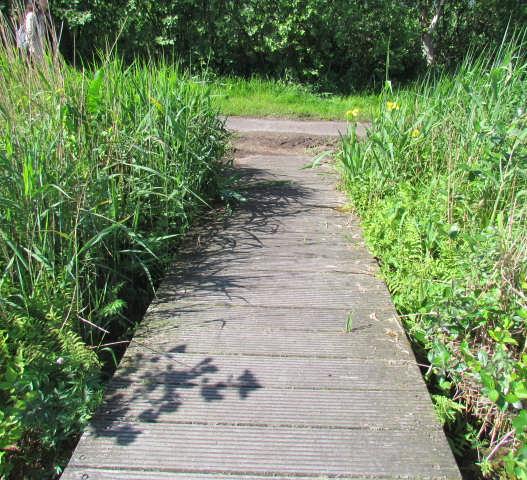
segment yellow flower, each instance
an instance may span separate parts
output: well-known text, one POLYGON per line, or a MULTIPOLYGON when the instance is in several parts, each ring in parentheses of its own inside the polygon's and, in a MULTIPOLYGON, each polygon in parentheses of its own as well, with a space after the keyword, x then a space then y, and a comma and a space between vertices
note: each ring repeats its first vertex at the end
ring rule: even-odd
POLYGON ((149 96, 149 101, 150 99, 151 104, 157 108, 159 112, 164 113, 164 109, 161 103, 155 98, 151 96, 149 96))
POLYGON ((388 101, 386 105, 386 106, 389 112, 390 111, 394 110, 398 110, 400 109, 400 105, 396 102, 388 101))
POLYGON ((357 117, 360 113, 360 109, 356 108, 349 110, 346 112, 346 116, 349 117, 357 117))
POLYGON ((417 128, 414 128, 411 132, 411 137, 413 138, 417 138, 421 135, 421 131, 417 128))

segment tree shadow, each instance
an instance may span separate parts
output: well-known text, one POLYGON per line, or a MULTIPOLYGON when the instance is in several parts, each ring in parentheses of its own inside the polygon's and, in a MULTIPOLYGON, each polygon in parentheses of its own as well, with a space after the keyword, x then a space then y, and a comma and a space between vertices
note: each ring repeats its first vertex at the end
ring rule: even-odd
POLYGON ((236 300, 247 303, 242 291, 252 282, 257 282, 263 273, 250 269, 255 253, 264 252, 271 240, 297 218, 309 218, 310 211, 321 207, 308 204, 317 190, 291 181, 283 182, 273 177, 268 170, 251 167, 240 168, 246 183, 247 200, 236 205, 232 213, 218 216, 217 212, 201 221, 187 236, 183 244, 178 247, 178 259, 173 264, 157 294, 152 306, 157 315, 163 303, 171 305, 175 302, 191 303, 211 296, 220 301, 230 302, 236 300), (232 273, 233 264, 247 267, 244 273, 232 273))
POLYGON ((262 387, 255 375, 248 369, 243 369, 238 376, 228 375, 222 379, 220 369, 215 364, 212 356, 206 356, 192 363, 183 354, 187 348, 183 345, 172 349, 166 354, 147 355, 143 353, 128 355, 123 359, 123 363, 108 386, 104 403, 97 413, 92 423, 93 428, 91 434, 97 437, 112 437, 118 445, 128 445, 134 443, 143 432, 146 424, 169 421, 185 423, 186 419, 183 414, 180 419, 175 413, 182 408, 186 398, 191 398, 195 403, 197 395, 206 403, 223 401, 227 390, 236 391, 240 400, 245 400, 255 391, 262 387))
POLYGON ((226 271, 234 259, 240 264, 250 264, 254 251, 265 247, 265 242, 282 228, 285 220, 307 212, 310 208, 307 203, 315 191, 295 183, 278 181, 268 170, 249 167, 237 169, 246 186, 247 201, 236 206, 232 214, 218 217, 217 213, 201 221, 178 247, 179 257, 163 282, 139 329, 108 386, 104 403, 97 413, 92 423, 91 436, 113 438, 117 445, 128 445, 134 443, 152 423, 186 423, 206 419, 208 410, 228 398, 232 403, 234 393, 238 401, 245 401, 257 390, 263 387, 253 371, 238 364, 239 371, 222 372, 215 361, 214 352, 189 352, 186 344, 178 345, 179 330, 187 319, 192 318, 192 327, 209 326, 213 332, 226 326, 227 320, 220 318, 199 319, 200 306, 211 297, 227 303, 237 300, 244 301, 243 292, 249 281, 257 282, 261 272, 239 274, 226 271))

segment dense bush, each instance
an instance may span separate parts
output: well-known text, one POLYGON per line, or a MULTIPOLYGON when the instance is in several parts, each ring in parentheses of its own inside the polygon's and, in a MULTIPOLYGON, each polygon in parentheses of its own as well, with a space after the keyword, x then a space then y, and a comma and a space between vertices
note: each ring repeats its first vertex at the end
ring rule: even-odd
POLYGON ((100 355, 117 334, 130 329, 128 314, 144 306, 149 297, 148 291, 174 246, 174 237, 182 234, 198 211, 216 194, 224 149, 225 134, 205 88, 167 65, 136 63, 125 68, 118 59, 104 60, 96 71, 77 72, 56 59, 28 63, 16 51, 0 47, 0 255, 0 478, 14 470, 23 478, 49 478, 51 466, 61 467, 68 445, 88 419, 100 397, 100 355))
POLYGON ((54 12, 58 18, 66 19, 81 56, 89 57, 94 48, 102 47, 104 41, 112 40, 124 24, 118 47, 126 57, 156 52, 177 56, 189 63, 200 67, 205 64, 219 74, 284 76, 321 85, 336 84, 349 88, 363 86, 384 76, 386 54, 392 37, 392 56, 396 57, 393 75, 416 69, 421 60, 418 44, 418 34, 414 22, 405 17, 406 8, 402 4, 378 0, 349 2, 345 1, 313 0, 276 1, 264 0, 214 0, 207 2, 180 0, 169 2, 153 2, 149 0, 112 2, 80 2, 58 1, 54 3, 54 12), (94 44, 92 39, 99 37, 98 43, 94 44))
MULTIPOLYGON (((366 86, 382 85, 389 55, 390 78, 400 80, 412 79, 425 68, 421 38, 439 5, 443 3, 442 14, 432 35, 437 48, 437 61, 440 65, 455 66, 464 56, 469 44, 479 49, 500 40, 508 24, 512 27, 527 23, 527 5, 521 0, 483 0, 473 1, 407 0, 401 1, 365 0, 212 0, 205 2, 193 0, 176 0, 165 2, 150 0, 51 0, 50 4, 57 26, 64 22, 62 42, 64 52, 72 59, 74 46, 81 58, 90 59, 95 51, 113 44, 119 34, 118 50, 126 58, 163 53, 170 58, 174 56, 200 68, 205 64, 218 74, 287 76, 292 79, 311 82, 323 88, 338 88, 349 91, 366 86)), ((16 0, 0 0, 0 7, 6 9, 16 0)))
POLYGON ((527 360, 526 349, 527 315, 527 116, 525 109, 525 92, 527 88, 527 66, 524 46, 512 45, 497 53, 494 62, 483 56, 478 60, 467 61, 455 76, 427 80, 414 89, 394 92, 389 84, 384 93, 384 109, 374 121, 366 141, 360 142, 353 136, 344 140, 342 165, 349 193, 362 218, 367 239, 374 253, 381 259, 382 271, 409 332, 422 356, 422 363, 430 363, 427 372, 438 413, 447 425, 453 449, 462 458, 475 449, 483 474, 500 473, 504 478, 527 479, 527 360))

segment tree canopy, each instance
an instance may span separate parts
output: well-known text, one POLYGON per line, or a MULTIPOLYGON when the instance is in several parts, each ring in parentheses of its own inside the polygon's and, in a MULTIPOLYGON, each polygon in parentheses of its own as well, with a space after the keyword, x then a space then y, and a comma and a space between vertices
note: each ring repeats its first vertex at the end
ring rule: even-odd
MULTIPOLYGON (((440 66, 453 67, 465 56, 469 47, 480 49, 500 41, 507 29, 511 30, 527 23, 527 2, 520 0, 209 0, 175 0, 164 2, 149 0, 50 0, 51 11, 62 33, 63 52, 72 59, 74 49, 79 57, 86 59, 115 42, 121 55, 128 59, 138 56, 161 55, 174 56, 187 65, 200 66, 204 64, 219 74, 287 76, 298 80, 350 90, 371 86, 383 80, 389 57, 389 74, 393 80, 410 79, 427 67, 427 63, 435 63, 440 66)), ((0 0, 0 9, 9 10, 8 0, 0 0)))

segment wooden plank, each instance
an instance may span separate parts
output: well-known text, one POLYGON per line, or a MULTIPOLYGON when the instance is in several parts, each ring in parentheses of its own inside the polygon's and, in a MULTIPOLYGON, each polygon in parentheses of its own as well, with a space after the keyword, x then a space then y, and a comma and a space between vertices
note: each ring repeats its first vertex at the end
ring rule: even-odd
MULTIPOLYGON (((201 264, 206 264, 208 259, 226 266, 235 261, 243 263, 248 269, 259 260, 269 262, 275 259, 277 263, 296 260, 299 267, 304 260, 314 260, 318 259, 322 262, 332 262, 341 261, 356 266, 365 265, 370 266, 376 264, 371 257, 367 255, 365 249, 352 247, 349 244, 340 248, 338 243, 298 238, 287 238, 279 242, 262 238, 254 239, 243 239, 238 242, 229 242, 233 237, 229 236, 207 246, 203 246, 201 250, 186 258, 184 262, 180 261, 176 264, 185 266, 188 274, 188 268, 195 263, 197 269, 201 264)), ((294 268, 293 272, 298 272, 294 268)))
MULTIPOLYGON (((258 475, 236 474, 232 475, 226 474, 207 474, 184 472, 185 473, 171 472, 164 472, 157 469, 153 470, 143 470, 145 469, 133 470, 122 468, 115 470, 111 469, 75 468, 69 468, 67 472, 61 478, 61 480, 328 480, 336 477, 320 476, 291 476, 282 474, 278 475, 268 475, 262 476, 258 475)), ((367 478, 354 477, 352 478, 339 476, 339 480, 371 480, 371 477, 367 478)), ((445 477, 423 477, 432 480, 445 480, 445 477)), ((393 480, 395 477, 375 477, 381 480, 393 480)))
POLYGON ((343 390, 337 391, 328 390, 278 389, 259 387, 237 387, 227 382, 207 383, 191 386, 172 385, 167 389, 165 385, 137 384, 131 386, 124 382, 114 382, 108 389, 104 407, 99 414, 101 421, 173 423, 189 423, 194 424, 271 426, 275 427, 346 428, 375 430, 403 430, 440 429, 427 392, 411 390, 385 391, 372 390, 352 391, 343 390))
POLYGON ((395 324, 389 329, 373 323, 356 328, 350 333, 344 332, 346 319, 343 315, 340 324, 340 331, 332 332, 291 331, 276 329, 256 330, 252 328, 241 329, 236 323, 229 323, 223 326, 217 325, 210 328, 182 328, 177 325, 154 330, 150 329, 144 334, 138 334, 136 340, 148 347, 160 352, 166 352, 178 346, 185 347, 185 352, 200 354, 238 355, 321 358, 386 359, 411 361, 415 360, 403 334, 395 324))
POLYGON ((204 473, 224 473, 280 475, 311 475, 386 476, 420 478, 440 473, 445 478, 460 478, 456 466, 451 461, 451 453, 443 433, 431 430, 418 432, 385 430, 380 431, 316 428, 254 427, 214 425, 195 425, 144 423, 129 423, 116 421, 111 423, 95 423, 80 440, 78 455, 74 456, 71 464, 75 467, 92 466, 85 460, 96 459, 100 468, 118 468, 122 466, 139 469, 156 469, 160 466, 166 471, 204 473))
POLYGON ((376 324, 383 328, 389 328, 393 329, 399 326, 393 306, 387 302, 385 306, 377 304, 375 308, 357 308, 350 311, 344 309, 340 310, 314 309, 308 308, 294 309, 285 307, 270 309, 266 307, 256 307, 225 305, 221 306, 211 306, 207 304, 192 305, 185 307, 171 303, 156 303, 151 307, 138 333, 142 336, 156 333, 161 329, 179 327, 183 329, 222 329, 229 324, 232 328, 245 329, 251 329, 257 332, 264 330, 304 331, 317 332, 343 332, 346 326, 349 315, 352 319, 352 327, 360 330, 368 328, 376 324))
POLYGON ((162 352, 149 348, 134 341, 123 359, 115 377, 116 381, 130 385, 138 382, 158 389, 157 385, 200 385, 204 379, 207 384, 235 383, 242 388, 259 388, 316 390, 391 391, 426 391, 425 387, 418 368, 414 361, 343 359, 320 358, 315 361, 313 358, 244 356, 240 355, 219 355, 187 353, 181 346, 174 346, 173 351, 162 352))
POLYGON ((295 285, 284 283, 264 285, 258 288, 249 289, 237 284, 238 276, 231 280, 225 276, 218 276, 216 284, 202 285, 190 285, 186 288, 181 286, 166 286, 158 293, 161 298, 172 298, 181 305, 209 302, 213 304, 231 303, 235 305, 266 306, 270 308, 281 307, 299 307, 308 306, 315 309, 343 309, 352 310, 355 306, 369 304, 373 306, 386 295, 386 287, 380 282, 376 282, 367 276, 355 279, 354 283, 350 283, 347 290, 337 290, 338 286, 336 282, 318 282, 313 285, 295 285), (369 298, 364 298, 367 293, 369 298))
POLYGON ((254 239, 265 235, 280 239, 274 235, 285 233, 304 234, 322 234, 341 233, 345 235, 356 235, 359 239, 361 231, 356 228, 356 220, 341 214, 336 210, 326 208, 327 214, 323 216, 312 211, 308 216, 299 215, 298 209, 288 211, 283 209, 277 210, 272 214, 268 211, 268 216, 261 212, 249 209, 245 211, 238 207, 234 215, 225 217, 213 226, 217 234, 221 236, 230 236, 237 232, 247 234, 252 233, 254 239))

